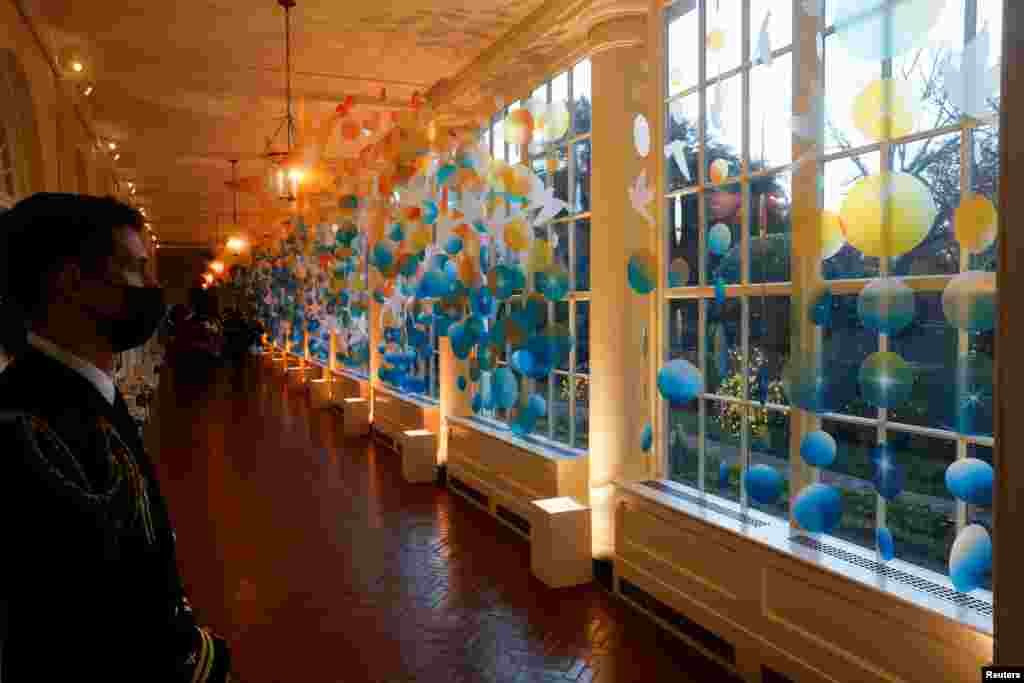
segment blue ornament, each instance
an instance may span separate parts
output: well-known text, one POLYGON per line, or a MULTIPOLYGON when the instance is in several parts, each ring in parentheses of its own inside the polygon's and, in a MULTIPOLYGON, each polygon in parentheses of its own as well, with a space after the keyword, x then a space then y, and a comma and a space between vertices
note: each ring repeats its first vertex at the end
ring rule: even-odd
POLYGON ((647 423, 644 427, 641 437, 641 448, 642 452, 649 452, 653 444, 653 432, 651 424, 647 423))
POLYGON ((391 227, 390 231, 388 235, 389 239, 397 243, 403 241, 405 238, 404 230, 401 223, 394 223, 391 227))
POLYGON ((445 245, 445 249, 448 254, 454 256, 461 252, 463 248, 463 240, 459 237, 454 235, 449 237, 445 245))
POLYGON ((719 466, 718 481, 718 485, 720 489, 724 489, 728 488, 730 481, 730 469, 726 462, 722 461, 719 466))
POLYGON ((895 546, 893 537, 888 528, 882 527, 877 530, 876 537, 876 543, 880 558, 884 561, 889 561, 895 557, 895 546))
POLYGON ((827 328, 831 326, 832 318, 833 297, 830 290, 826 289, 817 296, 811 306, 810 317, 813 323, 817 326, 827 328))
POLYGON ((836 460, 837 446, 833 437, 825 431, 815 431, 806 434, 801 441, 800 454, 809 465, 816 467, 828 467, 836 460))
POLYGON ((744 476, 743 483, 748 496, 755 502, 767 505, 775 503, 781 495, 784 481, 782 475, 773 467, 763 464, 750 466, 744 476))
POLYGON ((501 367, 493 373, 493 389, 496 407, 500 409, 508 409, 514 406, 518 397, 518 383, 514 374, 506 367, 501 367))
POLYGON ((950 578, 956 589, 966 593, 982 586, 991 571, 992 557, 992 545, 991 538, 987 530, 979 524, 971 524, 963 529, 956 538, 950 553, 949 566, 950 578))
POLYGON ((704 391, 704 379, 699 369, 689 362, 683 359, 677 359, 669 362, 658 371, 657 384, 661 396, 675 406, 682 406, 695 398, 704 391))
POLYGON ((969 504, 987 506, 992 505, 992 496, 994 477, 993 468, 988 463, 976 458, 964 458, 956 461, 947 468, 945 475, 946 487, 953 496, 969 504))
POLYGON ((731 245, 732 237, 730 227, 722 223, 717 223, 708 231, 707 236, 708 249, 711 254, 721 257, 727 253, 731 245))
POLYGON ((793 508, 793 515, 802 528, 811 533, 829 533, 839 522, 842 516, 842 499, 838 490, 832 486, 817 483, 810 485, 800 492, 794 501, 793 508))
POLYGON ((858 297, 858 315, 866 329, 891 335, 896 335, 912 324, 916 314, 914 294, 913 290, 901 281, 894 278, 882 278, 872 282, 862 289, 858 297))
POLYGON ((474 413, 479 414, 483 407, 483 402, 481 394, 478 392, 472 397, 471 407, 474 413))

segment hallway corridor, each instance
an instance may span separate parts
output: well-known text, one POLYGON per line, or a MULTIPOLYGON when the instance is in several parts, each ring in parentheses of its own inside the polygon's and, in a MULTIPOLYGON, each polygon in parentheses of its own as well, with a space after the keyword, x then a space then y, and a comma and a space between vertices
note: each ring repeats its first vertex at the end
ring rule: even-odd
POLYGON ((199 618, 232 641, 236 680, 246 683, 333 683, 431 681, 454 683, 461 681, 722 681, 728 675, 596 586, 552 591, 530 575, 529 546, 489 517, 437 486, 404 484, 397 457, 364 441, 343 443, 329 413, 311 413, 307 400, 252 359, 244 370, 221 369, 209 383, 164 376, 157 410, 159 451, 153 454, 176 529, 182 574, 199 618))

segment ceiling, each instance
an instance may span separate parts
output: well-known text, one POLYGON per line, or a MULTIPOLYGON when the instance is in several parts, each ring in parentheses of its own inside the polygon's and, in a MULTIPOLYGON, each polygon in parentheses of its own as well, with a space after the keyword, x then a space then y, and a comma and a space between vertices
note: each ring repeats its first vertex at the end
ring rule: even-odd
MULTIPOLYGON (((119 177, 134 181, 161 241, 204 241, 216 237, 217 226, 231 221, 233 195, 225 185, 231 174, 229 159, 239 158, 239 176, 263 174, 267 168, 261 156, 285 115, 285 13, 275 0, 131 0, 83 2, 79 0, 24 0, 25 7, 44 40, 57 55, 71 47, 83 53, 95 90, 88 103, 96 134, 119 143, 119 177)), ((315 112, 328 112, 350 94, 365 108, 392 109, 407 107, 414 92, 424 92, 441 79, 450 78, 541 5, 542 0, 391 0, 382 3, 329 0, 300 0, 292 12, 292 89, 315 112)), ((243 226, 248 212, 255 212, 256 200, 243 194, 239 200, 243 226)), ((276 136, 275 150, 284 150, 284 134, 276 136)), ((343 155, 354 155, 359 147, 350 145, 343 155)))

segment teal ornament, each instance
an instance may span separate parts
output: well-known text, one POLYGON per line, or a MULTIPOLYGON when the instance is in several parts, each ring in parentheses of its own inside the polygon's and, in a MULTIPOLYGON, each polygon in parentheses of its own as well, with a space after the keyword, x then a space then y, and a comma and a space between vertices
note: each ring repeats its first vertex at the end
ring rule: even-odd
POLYGON ((691 363, 683 359, 677 359, 667 363, 658 371, 657 382, 658 390, 662 397, 674 407, 681 407, 695 398, 704 391, 704 378, 700 371, 691 363))
POLYGON ((992 434, 994 418, 993 392, 994 384, 994 369, 992 361, 987 355, 977 352, 970 352, 959 357, 956 370, 955 391, 945 391, 943 395, 945 406, 943 423, 953 431, 972 436, 992 434))
POLYGON ((401 242, 405 239, 404 229, 401 223, 392 223, 390 231, 388 235, 389 239, 396 243, 401 242))
POLYGON ((526 284, 524 272, 517 265, 511 264, 501 264, 496 266, 494 270, 495 276, 495 288, 494 295, 496 299, 503 300, 508 299, 516 292, 524 289, 526 284))
POLYGON ((477 359, 480 369, 484 371, 489 371, 494 369, 494 355, 489 347, 482 343, 477 352, 477 359))
POLYGON ((718 487, 723 490, 729 487, 730 479, 730 469, 725 461, 721 461, 719 465, 718 478, 718 487))
POLYGON ((424 224, 429 225, 433 225, 436 221, 439 214, 439 210, 437 205, 433 200, 428 200, 423 203, 421 215, 421 218, 424 224))
POLYGON ((803 529, 811 533, 830 533, 839 522, 842 516, 842 499, 838 490, 831 486, 819 483, 815 483, 808 486, 799 493, 794 501, 793 508, 793 516, 803 529))
POLYGON ((550 269, 544 272, 544 276, 543 286, 538 288, 544 297, 550 301, 561 301, 568 295, 570 288, 570 280, 568 271, 560 267, 550 269))
POLYGON ((457 382, 458 387, 460 391, 465 391, 467 387, 467 381, 465 376, 459 376, 457 382))
POLYGON ((651 424, 647 423, 644 427, 641 436, 641 448, 642 452, 648 452, 651 450, 653 443, 653 430, 651 424))
POLYGON ((784 481, 782 475, 773 467, 763 464, 759 464, 749 467, 743 478, 744 487, 749 498, 757 503, 768 505, 775 503, 781 495, 784 481))
POLYGON ((515 376, 511 370, 506 367, 502 367, 495 371, 492 378, 494 397, 496 407, 500 409, 508 409, 514 406, 518 397, 518 383, 515 376))
POLYGON ((454 256, 460 253, 463 248, 463 241, 458 235, 453 235, 448 238, 445 246, 445 250, 449 255, 454 256))
POLYGON ((814 467, 828 467, 835 461, 837 450, 837 445, 834 439, 829 433, 820 430, 807 433, 801 441, 800 454, 804 461, 814 467))
POLYGON ((708 231, 707 236, 708 249, 711 254, 720 257, 724 256, 728 252, 731 245, 732 237, 731 231, 728 225, 721 223, 717 223, 708 231))
MULTIPOLYGON (((419 266, 419 260, 415 258, 406 258, 401 261, 400 273, 407 278, 414 278, 418 272, 419 266)), ((414 291, 409 291, 407 295, 413 295, 414 291)))
POLYGON ((818 327, 827 328, 831 326, 832 320, 833 295, 829 289, 824 289, 815 299, 812 303, 810 313, 810 317, 813 323, 818 327))
POLYGON ((896 335, 911 325, 915 317, 915 300, 913 290, 901 281, 894 278, 883 278, 872 282, 862 289, 858 297, 858 315, 863 325, 870 330, 890 335, 896 335))
POLYGON ((437 180, 439 185, 446 185, 448 182, 458 169, 457 165, 450 163, 444 164, 446 165, 441 166, 437 173, 437 180))
POLYGON ((471 406, 472 409, 475 414, 479 414, 483 407, 483 400, 481 395, 479 392, 473 395, 471 406))
POLYGON ((714 283, 715 303, 720 307, 724 306, 726 299, 726 293, 725 284, 721 277, 716 277, 714 283))
POLYGON ((546 376, 545 370, 539 367, 534 357, 528 349, 520 349, 513 352, 510 358, 510 366, 515 372, 528 377, 534 377, 540 374, 546 376))
POLYGON ((972 524, 965 527, 957 536, 952 547, 949 560, 949 572, 952 583, 958 591, 966 593, 981 587, 991 572, 992 558, 992 544, 990 535, 984 527, 978 524, 972 524))
POLYGON ((637 294, 644 295, 648 294, 654 290, 656 286, 656 274, 653 270, 653 262, 647 258, 645 252, 636 252, 630 256, 627 267, 627 273, 629 285, 637 294))
POLYGON ((958 329, 973 332, 985 332, 995 329, 997 309, 996 274, 981 271, 969 271, 953 277, 944 289, 942 297, 943 312, 950 325, 958 329))
POLYGON ((484 318, 488 318, 495 313, 495 300, 489 288, 485 287, 472 289, 470 298, 471 306, 474 315, 484 318))
POLYGON ((892 352, 877 352, 870 355, 862 364, 859 375, 859 384, 862 398, 870 404, 880 408, 892 409, 901 406, 910 398, 915 380, 915 374, 913 368, 897 354, 892 352))
POLYGON ((372 263, 378 270, 383 272, 391 266, 394 260, 394 255, 392 250, 387 243, 382 241, 375 244, 372 253, 372 263))
POLYGON ((972 505, 990 506, 992 502, 992 495, 994 479, 994 471, 991 465, 977 458, 965 458, 957 460, 948 467, 945 474, 945 483, 947 488, 952 495, 960 500, 972 505))
POLYGON ((883 561, 889 561, 895 557, 895 545, 893 536, 889 529, 885 527, 880 527, 876 533, 876 543, 880 559, 883 561))

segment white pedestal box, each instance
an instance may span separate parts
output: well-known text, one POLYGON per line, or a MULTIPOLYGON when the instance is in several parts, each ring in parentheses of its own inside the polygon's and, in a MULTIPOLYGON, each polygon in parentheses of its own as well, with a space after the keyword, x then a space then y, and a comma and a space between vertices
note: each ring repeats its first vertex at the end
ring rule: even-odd
POLYGON ((437 457, 437 435, 429 430, 421 429, 403 431, 399 437, 403 476, 408 483, 433 483, 436 478, 435 468, 437 457))
POLYGON ((581 505, 569 497, 532 501, 531 538, 531 572, 549 587, 559 588, 589 583, 593 578, 591 535, 591 511, 589 507, 581 505))

